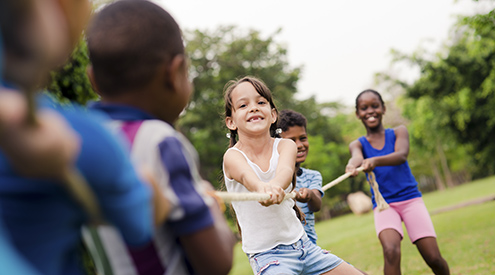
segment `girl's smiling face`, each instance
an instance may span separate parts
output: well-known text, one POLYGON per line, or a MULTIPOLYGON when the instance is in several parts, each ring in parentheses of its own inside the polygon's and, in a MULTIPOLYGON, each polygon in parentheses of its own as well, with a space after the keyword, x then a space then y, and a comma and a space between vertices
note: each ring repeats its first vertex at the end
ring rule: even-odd
POLYGON ((275 109, 271 108, 269 101, 257 92, 253 85, 248 82, 242 82, 231 92, 232 110, 232 115, 226 118, 226 124, 229 129, 233 130, 237 129, 239 133, 243 132, 248 133, 261 133, 265 132, 269 134, 269 130, 272 123, 276 121, 277 117, 275 109))
POLYGON ((381 126, 382 117, 385 113, 385 108, 381 102, 378 96, 371 92, 366 92, 361 94, 358 100, 356 115, 363 123, 366 127, 370 129, 374 129, 381 126))

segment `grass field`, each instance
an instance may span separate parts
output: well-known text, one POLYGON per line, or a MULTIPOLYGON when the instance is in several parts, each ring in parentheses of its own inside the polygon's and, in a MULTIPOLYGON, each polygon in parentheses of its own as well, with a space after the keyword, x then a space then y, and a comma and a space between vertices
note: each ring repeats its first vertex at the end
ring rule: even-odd
MULTIPOLYGON (((438 211, 448 207, 457 205, 461 203, 495 194, 495 176, 465 184, 444 191, 425 194, 423 198, 430 212, 433 213, 432 218, 438 237, 438 242, 442 255, 448 261, 452 275, 485 274, 495 274, 495 201, 472 205, 448 211, 438 211)), ((383 260, 380 244, 375 233, 372 212, 361 216, 351 214, 324 221, 316 224, 316 230, 319 237, 318 241, 319 245, 344 259, 369 274, 382 274, 383 260)), ((406 234, 402 243, 402 273, 407 275, 424 274, 433 274, 421 257, 415 246, 410 243, 409 239, 406 234)), ((252 274, 247 258, 238 243, 235 249, 234 266, 230 274, 235 275, 252 274)))

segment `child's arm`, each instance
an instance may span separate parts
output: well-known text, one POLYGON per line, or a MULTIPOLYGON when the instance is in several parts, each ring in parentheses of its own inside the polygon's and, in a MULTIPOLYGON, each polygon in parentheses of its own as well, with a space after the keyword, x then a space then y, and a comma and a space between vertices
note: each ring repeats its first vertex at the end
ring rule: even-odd
POLYGON ((244 185, 249 191, 253 192, 266 193, 271 195, 270 199, 266 201, 260 202, 262 205, 267 206, 274 204, 280 204, 283 200, 285 196, 285 193, 281 186, 271 183, 262 182, 248 164, 245 158, 240 152, 233 150, 228 150, 224 156, 224 165, 226 176, 244 185))
POLYGON ((195 178, 192 174, 190 165, 187 159, 187 153, 178 139, 174 137, 169 137, 160 143, 159 148, 163 166, 168 172, 170 181, 169 183, 178 199, 179 206, 184 211, 183 217, 167 219, 167 225, 169 225, 174 235, 178 237, 186 255, 196 273, 201 274, 228 274, 232 264, 234 239, 225 219, 218 209, 218 205, 209 205, 207 200, 203 198, 201 188, 196 185, 205 183, 197 183, 195 178))
POLYGON ((353 177, 357 175, 358 171, 355 169, 362 165, 364 159, 362 151, 362 146, 359 140, 355 140, 349 144, 349 149, 351 156, 346 167, 346 173, 351 173, 353 177))
POLYGON ((159 226, 165 222, 167 217, 170 212, 171 208, 170 202, 168 200, 164 195, 157 182, 153 176, 152 172, 146 167, 141 167, 139 173, 145 180, 150 186, 152 190, 152 195, 154 218, 154 225, 159 226))
POLYGON ((80 138, 63 117, 54 111, 50 110, 42 110, 37 113, 38 125, 27 125, 26 121, 27 111, 27 104, 25 99, 22 94, 5 88, 0 88, 0 147, 16 170, 25 176, 58 179, 62 179, 65 171, 70 167, 74 166, 80 150, 80 138))
POLYGON ((319 190, 315 189, 304 188, 300 188, 296 195, 296 200, 300 202, 307 203, 308 205, 309 210, 313 212, 318 212, 321 208, 322 199, 321 198, 322 195, 319 190))
POLYGON ((279 186, 284 190, 288 188, 292 182, 294 174, 297 152, 297 146, 293 140, 289 139, 282 139, 279 144, 278 149, 280 155, 277 167, 275 176, 269 183, 279 186))
POLYGON ((407 157, 409 152, 409 138, 407 128, 402 125, 395 128, 394 130, 396 137, 395 148, 395 152, 382 156, 372 157, 364 160, 362 164, 365 172, 369 172, 373 170, 376 166, 392 166, 399 165, 407 161, 407 157))
MULTIPOLYGON (((180 240, 187 254, 190 261, 198 274, 228 274, 232 266, 233 258, 233 250, 236 240, 232 232, 227 224, 226 220, 216 200, 209 208, 213 218, 214 222, 213 226, 194 233, 189 235, 181 236, 180 240)), ((208 190, 214 190, 210 183, 205 181, 204 183, 208 190)))

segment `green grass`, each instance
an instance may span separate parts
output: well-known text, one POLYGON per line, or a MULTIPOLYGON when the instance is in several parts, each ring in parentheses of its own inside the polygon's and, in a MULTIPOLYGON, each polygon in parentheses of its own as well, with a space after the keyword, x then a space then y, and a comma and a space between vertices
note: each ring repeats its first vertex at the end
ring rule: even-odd
MULTIPOLYGON (((432 219, 437 233, 439 246, 442 254, 449 264, 452 274, 495 274, 495 200, 481 204, 473 205, 433 215, 432 219)), ((382 274, 383 260, 380 244, 375 233, 372 212, 361 216, 351 215, 342 216, 316 224, 316 230, 319 237, 318 244, 369 274, 382 274)), ((490 177, 443 191, 424 194, 424 200, 430 212, 471 200, 495 194, 495 177, 490 177)), ((415 246, 411 244, 406 232, 402 246, 402 274, 433 274, 421 257, 415 246)), ((235 249, 234 266, 230 274, 235 275, 252 274, 247 258, 238 243, 235 249)))

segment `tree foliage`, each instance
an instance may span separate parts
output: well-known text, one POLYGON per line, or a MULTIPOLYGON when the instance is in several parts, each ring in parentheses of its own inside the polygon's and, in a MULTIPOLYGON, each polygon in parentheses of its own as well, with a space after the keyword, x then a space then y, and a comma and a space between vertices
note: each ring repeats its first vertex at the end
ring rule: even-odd
POLYGON ((402 101, 403 115, 411 121, 409 127, 411 146, 414 150, 410 159, 411 166, 416 166, 425 174, 429 174, 438 178, 441 170, 445 176, 445 182, 449 185, 449 171, 463 175, 464 180, 489 175, 495 173, 495 144, 493 140, 495 136, 495 75, 495 17, 494 11, 469 17, 460 18, 453 36, 442 50, 432 55, 420 49, 411 56, 394 52, 396 62, 406 61, 419 68, 420 78, 411 84, 390 77, 385 79, 394 82, 405 89, 407 99, 402 101), (419 154, 416 159, 415 154, 419 154))
MULTIPOLYGON (((420 103, 428 101, 435 114, 436 128, 445 128, 461 143, 469 146, 479 169, 475 172, 475 176, 483 176, 494 173, 495 145, 493 141, 495 137, 495 91, 495 34, 493 30, 495 26, 495 13, 492 11, 486 14, 463 18, 460 22, 458 37, 447 50, 446 56, 424 63, 421 67, 421 78, 407 89, 408 96, 415 99, 420 103)), ((446 143, 445 136, 441 142, 446 143)))
POLYGON ((87 76, 86 71, 86 66, 90 63, 89 59, 87 46, 85 40, 81 39, 67 62, 63 67, 56 71, 51 72, 51 76, 52 80, 46 89, 55 96, 60 101, 64 102, 69 101, 76 102, 82 105, 91 100, 94 100, 98 98, 97 94, 95 93, 87 76))

